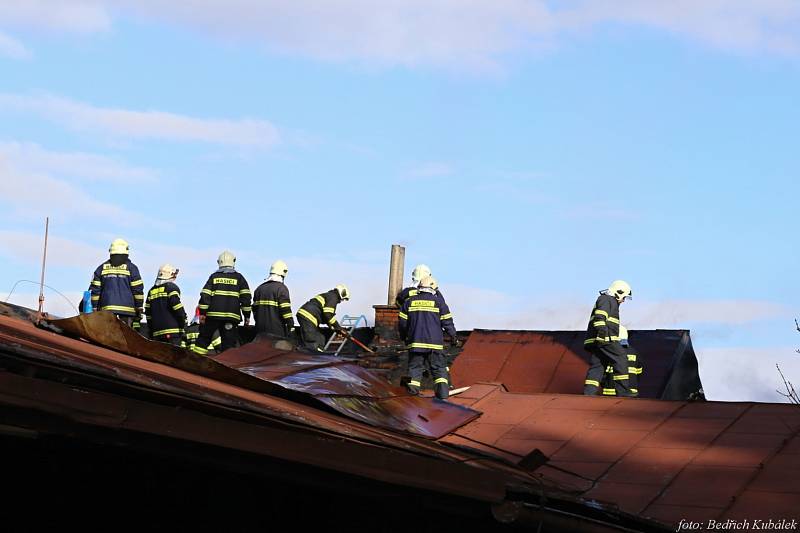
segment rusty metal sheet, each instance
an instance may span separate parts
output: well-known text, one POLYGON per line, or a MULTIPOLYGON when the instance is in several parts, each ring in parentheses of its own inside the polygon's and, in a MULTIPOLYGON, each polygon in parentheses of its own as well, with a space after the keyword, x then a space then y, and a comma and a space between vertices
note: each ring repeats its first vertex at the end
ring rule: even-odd
POLYGON ((317 400, 344 415, 369 424, 431 438, 440 438, 479 416, 479 412, 461 405, 420 397, 409 396, 406 389, 392 385, 383 378, 356 364, 330 355, 309 354, 297 351, 275 353, 271 343, 257 341, 225 352, 216 358, 218 362, 290 390, 308 394, 317 400))
POLYGON ((593 397, 550 394, 524 394, 509 392, 497 385, 487 394, 484 385, 479 397, 471 406, 483 412, 483 417, 462 427, 440 441, 517 461, 537 449, 550 460, 535 471, 543 481, 579 495, 586 500, 615 505, 623 511, 676 526, 680 518, 744 519, 751 512, 750 519, 770 517, 800 520, 800 420, 800 413, 794 405, 712 402, 693 402, 593 397))
POLYGON ((111 313, 102 311, 66 319, 52 321, 52 325, 72 334, 118 351, 254 390, 280 396, 286 390, 304 393, 344 415, 376 426, 430 438, 438 438, 481 415, 476 411, 459 405, 432 401, 424 398, 409 400, 407 392, 403 389, 392 385, 358 365, 330 356, 278 349, 271 340, 259 340, 227 351, 215 358, 204 357, 184 349, 146 339, 119 320, 111 313))
MULTIPOLYGON (((581 394, 590 356, 583 348, 584 333, 568 331, 511 331, 475 330, 471 334, 451 369, 455 386, 465 386, 480 382, 502 382, 509 391, 524 393, 546 393, 581 394)), ((694 358, 687 332, 680 330, 630 331, 631 344, 644 360, 644 370, 639 385, 640 397, 663 398, 671 378, 683 370, 684 366, 678 365, 680 357, 694 358)), ((682 394, 686 387, 672 386, 667 394, 682 394)), ((699 388, 699 378, 695 375, 687 377, 695 389, 699 388)))
POLYGON ((374 398, 354 396, 316 396, 317 400, 350 417, 368 424, 386 427, 399 431, 436 439, 443 437, 465 424, 479 417, 480 413, 467 407, 434 399, 429 399, 417 396, 409 396, 389 398, 374 398))
POLYGON ((245 373, 235 371, 209 357, 200 356, 188 350, 145 338, 116 318, 114 314, 107 311, 98 311, 65 319, 51 320, 50 324, 65 332, 119 352, 167 365, 221 381, 263 392, 277 392, 277 386, 263 380, 256 379, 245 373))

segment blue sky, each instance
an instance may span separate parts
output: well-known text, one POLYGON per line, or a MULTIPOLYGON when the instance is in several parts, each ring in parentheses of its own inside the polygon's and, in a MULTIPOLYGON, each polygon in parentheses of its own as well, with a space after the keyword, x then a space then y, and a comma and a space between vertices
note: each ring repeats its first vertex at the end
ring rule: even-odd
MULTIPOLYGON (((51 216, 52 243, 48 282, 75 302, 113 237, 125 237, 148 283, 164 261, 182 268, 180 283, 191 305, 223 248, 237 252, 239 268, 256 287, 275 258, 289 262, 289 283, 296 305, 339 282, 350 285, 355 297, 340 310, 372 316, 371 304, 384 303, 390 244, 407 245, 407 274, 417 261, 430 264, 452 306, 458 328, 582 329, 597 291, 618 277, 633 284, 635 299, 623 308, 623 322, 632 328, 691 328, 708 394, 719 399, 778 399, 776 362, 800 382, 800 355, 794 354, 798 259, 794 238, 800 164, 800 5, 789 1, 675 2, 614 0, 539 1, 388 0, 377 7, 363 0, 186 2, 168 8, 155 1, 43 0, 21 3, 0 1, 0 276, 9 290, 17 279, 38 279, 43 218, 51 216)), ((34 304, 36 289, 23 283, 10 301, 34 304)), ((48 293, 51 310, 65 315, 70 308, 60 296, 48 293)))

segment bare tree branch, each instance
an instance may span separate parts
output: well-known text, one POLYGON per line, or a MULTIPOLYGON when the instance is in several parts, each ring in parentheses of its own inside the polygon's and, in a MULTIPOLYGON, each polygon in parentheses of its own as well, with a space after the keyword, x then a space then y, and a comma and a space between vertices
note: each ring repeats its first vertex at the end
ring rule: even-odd
POLYGON ((783 392, 779 390, 776 390, 777 393, 787 398, 789 402, 795 404, 800 405, 800 397, 794 388, 792 383, 787 380, 781 370, 778 364, 775 365, 784 383, 785 388, 787 392, 783 392))

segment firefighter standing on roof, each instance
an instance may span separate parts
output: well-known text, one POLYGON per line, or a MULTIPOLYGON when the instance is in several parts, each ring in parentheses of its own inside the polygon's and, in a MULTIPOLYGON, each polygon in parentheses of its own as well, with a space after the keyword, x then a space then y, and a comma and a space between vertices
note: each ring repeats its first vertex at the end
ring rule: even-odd
POLYGON ((218 258, 218 270, 210 276, 201 292, 199 305, 200 317, 200 330, 198 338, 193 348, 194 352, 203 355, 208 355, 208 347, 211 343, 215 332, 219 331, 222 341, 219 352, 236 346, 238 339, 238 324, 244 319, 245 325, 249 320, 251 312, 251 301, 252 295, 246 280, 234 267, 236 258, 232 252, 224 251, 218 258))
POLYGON ((607 290, 601 292, 590 317, 584 347, 592 353, 590 365, 585 378, 584 395, 597 395, 606 368, 610 365, 613 369, 612 382, 617 396, 632 396, 629 378, 627 354, 620 343, 620 328, 619 307, 622 302, 632 297, 631 287, 626 282, 619 280, 613 282, 607 290))
POLYGON ((121 320, 130 326, 138 329, 144 298, 144 285, 137 266, 129 260, 129 244, 124 239, 115 239, 111 244, 109 250, 109 260, 98 266, 94 273, 90 288, 92 305, 94 309, 111 311, 121 320))
POLYGON ((427 362, 429 364, 434 382, 434 391, 437 398, 446 399, 449 395, 445 357, 443 353, 444 345, 443 332, 447 332, 455 346, 459 344, 452 316, 448 307, 444 300, 436 294, 436 280, 429 275, 420 281, 417 294, 408 297, 399 313, 399 329, 401 337, 405 340, 409 349, 409 369, 410 380, 407 386, 409 392, 414 395, 419 394, 422 375, 427 362))
POLYGON ((337 305, 342 301, 350 300, 350 293, 346 286, 340 284, 331 290, 316 296, 304 304, 298 311, 297 315, 302 340, 305 347, 317 351, 322 351, 326 341, 326 337, 320 328, 324 324, 336 332, 341 332, 342 328, 335 317, 337 305))
POLYGON ((294 324, 288 287, 283 283, 288 272, 288 266, 284 261, 278 260, 271 265, 269 277, 255 290, 252 304, 255 323, 257 333, 265 333, 282 337, 288 337, 294 328, 294 324))
POLYGON ((178 274, 178 269, 169 264, 165 264, 160 267, 157 279, 154 285, 148 292, 145 310, 151 338, 161 342, 169 343, 175 346, 181 346, 187 319, 186 313, 180 297, 180 290, 174 282, 178 274))

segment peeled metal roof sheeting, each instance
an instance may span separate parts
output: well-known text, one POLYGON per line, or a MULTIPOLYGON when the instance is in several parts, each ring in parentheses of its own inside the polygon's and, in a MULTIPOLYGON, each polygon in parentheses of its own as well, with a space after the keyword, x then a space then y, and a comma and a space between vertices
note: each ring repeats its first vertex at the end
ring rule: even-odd
MULTIPOLYGON (((459 387, 481 382, 502 382, 509 391, 524 393, 548 393, 581 394, 590 356, 583 348, 585 333, 581 331, 555 331, 551 332, 476 330, 471 333, 451 370, 455 386, 459 387)), ((670 399, 684 399, 701 388, 696 362, 688 331, 680 330, 630 331, 630 343, 645 363, 639 386, 640 397, 670 399)))
POLYGON ((97 312, 51 322, 53 326, 111 349, 254 390, 280 396, 288 390, 306 394, 343 415, 375 426, 435 439, 450 433, 462 425, 478 417, 480 413, 460 405, 417 397, 410 397, 403 388, 393 386, 364 368, 337 357, 280 349, 270 340, 259 340, 225 352, 214 358, 201 356, 184 349, 146 339, 107 312, 97 312))
POLYGON ((454 404, 426 398, 409 396, 405 389, 393 385, 364 368, 335 356, 311 354, 294 351, 283 351, 275 349, 269 341, 250 343, 223 353, 215 358, 217 362, 287 389, 311 395, 317 400, 344 415, 369 424, 430 438, 440 438, 479 416, 479 412, 454 404))

